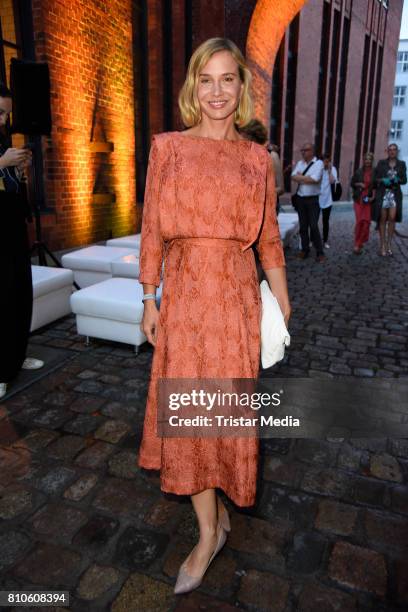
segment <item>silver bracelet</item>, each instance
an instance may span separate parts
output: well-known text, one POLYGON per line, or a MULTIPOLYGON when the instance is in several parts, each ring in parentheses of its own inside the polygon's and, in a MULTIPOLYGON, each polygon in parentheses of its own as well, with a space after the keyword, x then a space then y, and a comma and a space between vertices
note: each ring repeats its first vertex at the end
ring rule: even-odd
POLYGON ((156 299, 156 295, 152 293, 146 293, 148 294, 144 294, 142 298, 142 302, 149 299, 156 299))

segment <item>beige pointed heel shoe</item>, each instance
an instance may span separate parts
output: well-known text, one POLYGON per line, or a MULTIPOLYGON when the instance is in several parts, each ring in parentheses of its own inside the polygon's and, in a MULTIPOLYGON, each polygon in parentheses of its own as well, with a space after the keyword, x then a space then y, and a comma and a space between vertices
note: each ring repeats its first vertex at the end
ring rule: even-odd
POLYGON ((185 564, 187 560, 181 565, 174 590, 174 594, 181 594, 189 592, 199 587, 208 568, 215 557, 225 544, 226 540, 226 533, 224 528, 219 524, 219 531, 217 543, 215 549, 210 558, 206 567, 200 576, 190 576, 185 569, 185 564))
POLYGON ((224 505, 218 520, 220 525, 221 525, 226 532, 230 532, 231 530, 231 526, 230 522, 229 515, 225 507, 224 505))

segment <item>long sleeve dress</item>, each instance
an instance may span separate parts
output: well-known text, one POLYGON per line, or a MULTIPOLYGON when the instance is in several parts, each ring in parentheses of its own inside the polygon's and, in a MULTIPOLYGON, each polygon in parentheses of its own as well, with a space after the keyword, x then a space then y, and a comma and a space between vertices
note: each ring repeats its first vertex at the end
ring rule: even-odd
POLYGON ((142 224, 139 282, 159 286, 163 258, 164 275, 158 328, 138 463, 143 468, 160 470, 161 490, 177 494, 191 495, 209 488, 221 488, 238 506, 249 506, 255 503, 259 441, 257 437, 235 438, 230 437, 212 438, 158 437, 157 428, 158 378, 257 378, 259 369, 261 302, 253 251, 250 247, 255 241, 263 269, 285 266, 275 207, 276 198, 272 161, 265 148, 246 140, 232 141, 190 136, 175 131, 153 136, 148 169, 142 224))

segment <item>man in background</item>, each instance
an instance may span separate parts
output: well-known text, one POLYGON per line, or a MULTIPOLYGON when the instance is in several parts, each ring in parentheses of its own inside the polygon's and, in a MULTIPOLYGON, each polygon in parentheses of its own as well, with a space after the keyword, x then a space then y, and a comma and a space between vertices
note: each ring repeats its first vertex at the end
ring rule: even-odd
POLYGON ((316 251, 316 261, 320 263, 325 262, 322 240, 318 225, 318 221, 320 212, 319 198, 324 167, 323 162, 315 157, 314 145, 310 143, 305 143, 301 149, 303 160, 297 162, 291 176, 292 180, 297 184, 296 199, 296 207, 299 218, 300 233, 302 249, 299 254, 300 259, 304 259, 308 257, 310 249, 309 244, 309 230, 311 239, 316 251))

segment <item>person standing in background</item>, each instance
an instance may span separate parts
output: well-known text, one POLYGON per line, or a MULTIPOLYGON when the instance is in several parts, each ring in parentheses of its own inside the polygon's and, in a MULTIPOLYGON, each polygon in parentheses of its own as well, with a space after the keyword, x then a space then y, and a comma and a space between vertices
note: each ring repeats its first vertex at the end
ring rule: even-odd
MULTIPOLYGON (((279 157, 276 145, 267 144, 268 138, 267 130, 264 124, 257 119, 253 119, 238 131, 247 139, 258 144, 266 147, 270 154, 272 159, 275 176, 276 210, 276 214, 279 215, 279 197, 284 191, 284 184, 282 168, 279 157)), ((252 247, 256 264, 259 283, 265 278, 265 276, 256 248, 252 247)))
POLYGON ((279 197, 285 193, 284 180, 282 165, 279 155, 279 147, 274 144, 269 144, 268 149, 270 153, 273 163, 275 175, 276 190, 277 200, 277 214, 279 214, 280 208, 279 197))
POLYGON ((330 153, 323 156, 324 171, 323 172, 321 186, 321 192, 319 196, 319 205, 322 213, 323 231, 323 244, 326 249, 331 248, 328 242, 329 232, 329 220, 333 204, 332 191, 332 185, 336 183, 338 179, 337 169, 332 164, 330 153))
POLYGON ((394 234, 395 224, 402 221, 402 195, 401 186, 407 183, 406 163, 398 158, 399 149, 396 143, 390 143, 387 149, 388 158, 379 161, 376 168, 376 181, 377 187, 375 200, 373 204, 373 219, 379 224, 380 242, 380 253, 382 256, 393 255, 391 248, 392 239, 394 234))
POLYGON ((279 213, 279 196, 285 192, 283 174, 281 162, 279 156, 279 146, 268 143, 268 135, 267 130, 263 123, 257 119, 252 119, 248 124, 244 126, 239 130, 242 135, 249 140, 265 146, 270 154, 272 159, 275 176, 275 190, 277 198, 277 213, 279 213))
POLYGON ((299 217, 300 233, 302 249, 298 256, 302 259, 308 258, 310 248, 309 243, 309 230, 312 242, 316 250, 316 260, 319 264, 325 261, 322 241, 318 225, 318 221, 320 212, 319 199, 324 166, 322 161, 317 158, 314 153, 314 145, 311 143, 305 143, 301 149, 303 160, 297 162, 291 176, 293 182, 297 183, 296 198, 296 206, 299 217))
POLYGON ((26 223, 28 209, 21 182, 24 171, 31 163, 32 154, 28 148, 12 148, 6 129, 12 106, 11 92, 6 86, 0 83, 0 267, 2 275, 0 298, 0 399, 6 395, 8 383, 19 374, 20 369, 37 369, 45 365, 43 361, 26 357, 26 353, 31 323, 33 297, 30 254, 26 223))
POLYGON ((362 253, 363 245, 369 240, 369 232, 372 213, 371 206, 375 198, 375 188, 376 184, 375 171, 373 167, 373 163, 374 157, 373 153, 369 152, 364 155, 363 166, 356 171, 351 180, 352 193, 354 210, 356 219, 354 237, 354 254, 358 255, 362 253))

